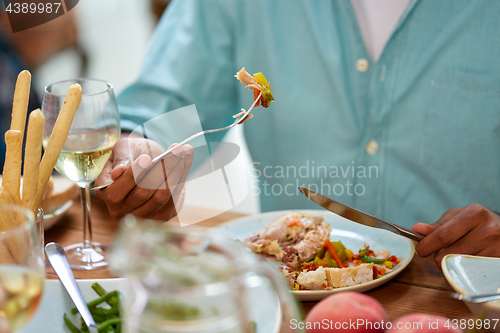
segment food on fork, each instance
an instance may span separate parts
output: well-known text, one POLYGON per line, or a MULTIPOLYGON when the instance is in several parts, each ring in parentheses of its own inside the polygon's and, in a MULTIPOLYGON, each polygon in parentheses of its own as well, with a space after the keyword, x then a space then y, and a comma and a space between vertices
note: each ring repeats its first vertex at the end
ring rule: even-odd
MULTIPOLYGON (((254 91, 255 106, 258 106, 262 103, 263 108, 267 108, 274 99, 271 89, 270 84, 262 73, 256 73, 252 76, 245 70, 244 66, 240 71, 236 73, 235 77, 241 82, 245 84, 247 88, 254 91)), ((233 116, 233 118, 238 118, 246 112, 243 108, 241 112, 233 116)), ((241 123, 242 123, 254 116, 249 113, 241 123)))
POLYGON ((267 108, 274 99, 271 89, 270 84, 262 73, 256 73, 252 76, 245 70, 244 66, 240 71, 236 73, 235 77, 241 82, 246 84, 246 88, 254 91, 254 99, 258 99, 257 98, 261 92, 261 98, 257 101, 256 106, 259 106, 261 102, 264 108, 267 108))
MULTIPOLYGON (((233 118, 237 118, 245 114, 246 112, 246 110, 242 108, 241 110, 242 111, 237 114, 233 115, 233 118)), ((245 118, 241 123, 242 123, 254 117, 254 115, 252 114, 248 114, 245 118)))

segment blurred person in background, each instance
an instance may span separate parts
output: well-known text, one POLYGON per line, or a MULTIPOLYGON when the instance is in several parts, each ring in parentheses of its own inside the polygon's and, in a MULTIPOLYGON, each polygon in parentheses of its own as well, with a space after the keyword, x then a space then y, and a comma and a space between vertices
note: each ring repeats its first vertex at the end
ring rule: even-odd
POLYGON ((171 1, 172 0, 151 0, 151 10, 157 23, 159 22, 163 14, 167 8, 171 1))
MULTIPOLYGON (((428 236, 416 246, 422 257, 435 253, 436 264, 446 253, 464 253, 500 257, 500 218, 493 210, 500 211, 500 67, 497 62, 500 57, 500 2, 457 0, 367 0, 311 1, 180 0, 172 2, 158 26, 138 79, 118 97, 123 129, 130 131, 161 114, 195 103, 204 129, 221 128, 234 120, 230 117, 251 103, 251 93, 232 76, 244 66, 250 73, 263 72, 271 83, 276 100, 268 110, 255 110, 256 117, 245 124, 244 132, 255 167, 261 174, 260 193, 262 210, 317 208, 296 191, 296 184, 315 184, 323 193, 370 214, 411 228, 416 220, 434 224, 416 224, 413 229, 428 236), (308 164, 308 176, 278 175, 278 170, 298 169, 308 164), (331 166, 343 167, 350 172, 331 175, 331 166), (327 167, 327 174, 311 171, 313 161, 316 167, 327 167), (344 189, 339 195, 331 192, 340 181, 344 189), (376 166, 376 174, 369 176, 366 171, 376 166)), ((139 191, 129 176, 128 181, 116 182, 98 194, 117 218, 131 211, 155 218, 155 211, 140 208, 145 205, 165 207, 173 203, 167 195, 151 204, 155 191, 139 191)), ((118 143, 96 186, 127 175, 128 165, 146 159, 146 145, 129 156, 125 144, 118 143)), ((166 138, 182 122, 161 130, 166 138)), ((224 133, 210 135, 211 140, 220 141, 224 133)))

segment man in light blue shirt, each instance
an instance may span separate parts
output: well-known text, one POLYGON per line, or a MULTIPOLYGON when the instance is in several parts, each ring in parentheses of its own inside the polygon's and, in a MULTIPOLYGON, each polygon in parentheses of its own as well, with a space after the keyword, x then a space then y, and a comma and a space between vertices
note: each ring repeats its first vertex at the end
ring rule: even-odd
MULTIPOLYGON (((253 0, 183 0, 173 2, 159 24, 138 80, 122 93, 119 100, 123 129, 130 130, 161 114, 195 103, 204 129, 220 128, 232 122, 231 116, 252 103, 252 94, 232 77, 243 65, 250 73, 263 72, 272 85, 275 100, 268 109, 259 110, 255 118, 245 124, 244 131, 252 159, 260 176, 261 210, 318 208, 294 190, 297 184, 307 185, 343 203, 409 228, 419 221, 430 223, 439 219, 434 225, 417 224, 414 229, 429 236, 417 245, 417 251, 425 256, 438 251, 436 262, 447 252, 500 256, 500 250, 492 245, 500 239, 500 218, 490 210, 500 211, 500 1, 439 0, 410 0, 376 63, 371 60, 363 42, 350 1, 304 0, 253 0)), ((223 132, 207 138, 219 142, 223 132)), ((103 175, 95 184, 105 183, 108 176, 103 175)), ((131 207, 121 207, 122 214, 132 211, 131 207)), ((99 195, 106 201, 110 200, 102 190, 99 195)), ((168 137, 170 128, 164 128, 164 136, 168 137)))

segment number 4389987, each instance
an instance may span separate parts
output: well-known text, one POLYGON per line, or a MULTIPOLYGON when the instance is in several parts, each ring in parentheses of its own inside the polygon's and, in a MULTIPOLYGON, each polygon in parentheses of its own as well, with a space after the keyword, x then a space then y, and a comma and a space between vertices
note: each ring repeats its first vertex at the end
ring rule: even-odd
POLYGON ((58 13, 59 9, 60 9, 61 3, 41 3, 35 4, 37 3, 14 3, 10 2, 6 8, 6 12, 11 13, 17 14, 22 13, 49 13, 47 14, 54 13, 58 13))
POLYGON ((483 329, 481 328, 488 329, 495 329, 500 319, 482 319, 478 318, 477 320, 471 319, 468 320, 464 319, 459 320, 457 319, 447 320, 444 326, 449 329, 457 329, 459 328, 463 330, 468 328, 469 329, 483 329))

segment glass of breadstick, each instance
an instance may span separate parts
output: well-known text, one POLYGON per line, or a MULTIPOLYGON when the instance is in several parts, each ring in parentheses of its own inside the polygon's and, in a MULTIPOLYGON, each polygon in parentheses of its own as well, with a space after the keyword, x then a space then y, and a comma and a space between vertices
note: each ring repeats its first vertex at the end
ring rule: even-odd
POLYGON ((104 165, 111 154, 113 146, 120 138, 120 129, 118 109, 112 86, 109 82, 93 79, 83 78, 79 79, 62 81, 50 85, 45 88, 42 106, 42 110, 45 116, 45 124, 43 136, 43 145, 46 155, 54 138, 58 135, 56 119, 63 108, 67 93, 71 86, 78 82, 82 89, 81 101, 75 114, 67 137, 55 163, 56 170, 81 187, 81 200, 83 212, 83 242, 66 247, 65 251, 72 268, 89 270, 106 266, 107 245, 95 242, 92 240, 90 205, 90 186, 101 172, 104 165))

